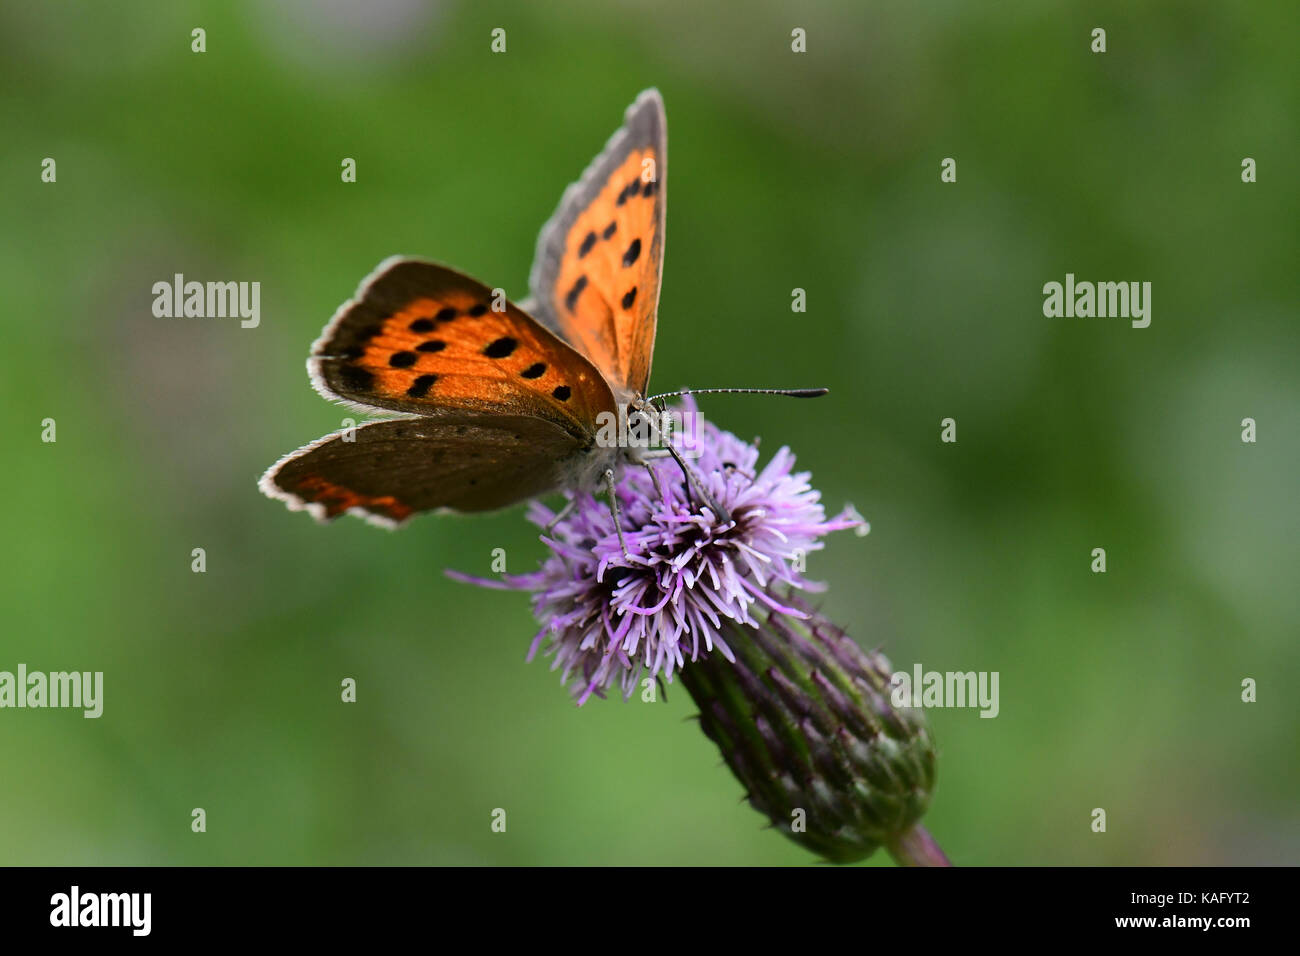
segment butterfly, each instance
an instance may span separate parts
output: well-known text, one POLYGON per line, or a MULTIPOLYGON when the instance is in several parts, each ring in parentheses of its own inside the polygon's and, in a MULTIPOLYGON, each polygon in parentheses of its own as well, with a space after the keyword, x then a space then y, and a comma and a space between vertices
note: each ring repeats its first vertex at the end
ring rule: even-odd
POLYGON ((320 394, 369 414, 401 414, 330 434, 282 458, 262 476, 262 492, 324 522, 349 512, 390 528, 427 511, 487 512, 561 488, 592 486, 613 470, 622 450, 597 443, 598 417, 644 401, 650 372, 662 271, 665 215, 666 123, 662 98, 654 89, 644 91, 626 111, 625 122, 575 184, 571 185, 540 234, 530 280, 530 299, 517 305, 469 276, 434 262, 396 256, 383 262, 337 312, 313 346, 308 365, 311 382, 320 394))
MULTIPOLYGON (((664 247, 666 154, 666 119, 661 95, 652 88, 640 94, 603 150, 566 192, 539 236, 526 299, 518 305, 469 276, 435 262, 399 257, 384 260, 334 316, 313 346, 307 369, 318 393, 369 414, 399 413, 326 436, 282 458, 265 473, 259 486, 265 494, 326 522, 348 512, 389 528, 429 511, 480 512, 494 510, 559 489, 594 487, 603 478, 612 492, 614 469, 622 460, 642 461, 644 451, 597 441, 601 422, 620 411, 650 414, 646 399, 656 329, 664 247)), ((719 520, 730 517, 697 480, 692 483, 719 520)))

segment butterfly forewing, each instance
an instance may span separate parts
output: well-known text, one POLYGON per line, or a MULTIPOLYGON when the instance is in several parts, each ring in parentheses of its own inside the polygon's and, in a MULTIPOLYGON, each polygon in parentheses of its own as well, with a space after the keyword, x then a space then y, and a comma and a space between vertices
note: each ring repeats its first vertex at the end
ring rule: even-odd
POLYGON ((564 483, 575 455, 583 450, 576 439, 559 426, 537 418, 517 416, 462 418, 449 415, 433 418, 414 418, 366 423, 351 431, 332 434, 282 459, 262 479, 262 490, 296 510, 307 509, 323 522, 352 511, 383 525, 398 525, 417 513, 441 509, 469 512, 494 510, 549 491, 564 483))
POLYGON ((657 91, 649 89, 628 109, 624 124, 577 182, 568 188, 556 212, 541 233, 530 282, 538 317, 594 362, 614 388, 643 396, 649 380, 663 259, 666 167, 666 126, 662 101, 657 91))
POLYGON ((599 371, 572 348, 503 297, 463 274, 433 263, 411 259, 385 261, 354 298, 344 305, 314 346, 310 367, 314 384, 323 394, 373 408, 426 415, 474 413, 484 415, 530 415, 554 422, 577 437, 593 434, 599 412, 613 410, 613 398, 599 371))

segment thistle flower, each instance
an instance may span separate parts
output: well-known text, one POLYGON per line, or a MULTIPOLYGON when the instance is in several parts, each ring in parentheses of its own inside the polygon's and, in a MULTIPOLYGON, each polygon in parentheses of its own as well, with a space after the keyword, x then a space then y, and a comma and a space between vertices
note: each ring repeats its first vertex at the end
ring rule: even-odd
MULTIPOLYGON (((570 506, 558 515, 538 502, 528 512, 551 551, 537 571, 496 581, 452 575, 475 584, 530 592, 540 628, 531 643, 529 659, 544 649, 581 704, 617 685, 629 697, 645 677, 670 682, 678 672, 701 711, 702 727, 748 792, 749 802, 789 836, 833 861, 861 859, 883 844, 908 861, 934 781, 934 749, 920 712, 895 712, 890 704, 888 663, 878 655, 868 655, 806 603, 803 594, 824 588, 801 573, 808 555, 822 548, 825 534, 862 525, 851 508, 829 519, 807 472, 794 472, 794 456, 783 446, 760 470, 758 448, 697 418, 699 439, 693 468, 711 496, 731 514, 724 522, 699 504, 676 461, 661 458, 645 467, 625 466, 615 485, 621 526, 616 528, 609 504, 582 491, 569 492, 570 506)), ((688 397, 685 414, 698 415, 688 397)))
MULTIPOLYGON (((793 473, 794 456, 784 447, 758 472, 758 448, 703 421, 694 468, 714 498, 731 513, 733 521, 723 524, 694 500, 678 465, 671 458, 654 461, 648 467, 624 466, 616 486, 622 529, 621 540, 608 503, 582 491, 568 493, 572 509, 557 521, 555 512, 534 501, 528 519, 550 533, 542 537, 552 551, 537 572, 492 581, 468 579, 476 583, 532 592, 535 617, 544 624, 531 643, 530 659, 543 647, 572 686, 580 705, 616 684, 630 697, 642 676, 669 681, 687 662, 715 652, 730 661, 734 654, 723 637, 730 624, 757 627, 760 613, 774 609, 796 614, 773 595, 777 588, 818 591, 822 585, 805 580, 799 569, 828 532, 857 526, 858 520, 845 513, 828 520, 807 473, 793 473)), ((686 413, 697 415, 694 404, 687 401, 686 413)))

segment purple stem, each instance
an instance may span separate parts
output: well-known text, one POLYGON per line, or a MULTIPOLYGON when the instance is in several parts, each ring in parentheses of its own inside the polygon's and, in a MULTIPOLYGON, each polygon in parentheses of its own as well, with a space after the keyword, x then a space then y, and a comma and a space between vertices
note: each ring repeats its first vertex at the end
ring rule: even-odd
POLYGON ((918 824, 909 831, 887 844, 888 851, 898 865, 907 866, 949 867, 953 865, 933 838, 923 826, 918 824))

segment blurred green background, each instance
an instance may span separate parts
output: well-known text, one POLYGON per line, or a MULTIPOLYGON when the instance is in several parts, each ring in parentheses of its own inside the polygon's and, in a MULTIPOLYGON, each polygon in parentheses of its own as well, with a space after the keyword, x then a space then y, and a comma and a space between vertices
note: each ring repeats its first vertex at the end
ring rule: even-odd
POLYGON ((545 662, 523 660, 534 626, 526 598, 451 583, 444 568, 487 574, 492 548, 505 547, 512 573, 532 569, 543 550, 519 510, 475 519, 423 519, 392 535, 349 518, 324 528, 257 493, 257 476, 280 455, 339 426, 343 414, 309 389, 303 362, 321 325, 381 259, 397 253, 434 257, 522 297, 538 228, 644 86, 662 89, 671 129, 668 244, 653 385, 831 385, 818 403, 718 397, 703 406, 713 420, 772 449, 789 442, 833 509, 850 500, 873 523, 870 537, 839 536, 809 563, 831 617, 904 668, 999 671, 1002 712, 933 711, 940 781, 926 824, 957 863, 1295 863, 1300 860, 1297 433, 1298 99, 1295 3, 920 4, 296 2, 0 6, 0 252, 5 540, 0 668, 105 671, 105 712, 0 711, 0 864, 803 864, 811 857, 764 826, 697 727, 680 684, 658 706, 608 699, 577 709, 545 662), (1069 272, 1081 279, 1152 281, 1152 323, 1043 317, 1041 286, 1069 272), (152 317, 152 283, 186 278, 261 282, 261 323, 152 317), (1094 26, 1108 29, 1108 53, 1088 51, 1094 26), (340 183, 341 158, 357 159, 358 183, 340 183), (1093 547, 1107 548, 1108 573, 1089 572, 1093 547), (358 703, 339 702, 342 678, 358 680, 358 703), (790 314, 792 288, 807 289, 808 313, 790 314), (942 418, 957 419, 958 443, 939 442, 942 418), (1107 809, 1108 833, 1090 832, 1092 808, 1107 809), (940 183, 942 158, 957 159, 958 182, 940 183), (492 28, 507 30, 507 53, 488 51, 492 28), (42 158, 57 159, 57 184, 40 182, 42 158), (190 52, 191 28, 207 30, 207 53, 190 52), (1258 444, 1240 442, 1245 416, 1258 421, 1258 444), (1258 703, 1240 702, 1244 677, 1258 680, 1258 703), (792 28, 807 30, 807 54, 790 52, 792 28), (1258 183, 1240 182, 1245 156, 1258 161, 1258 183), (57 419, 57 444, 39 441, 45 417, 57 419), (207 810, 207 833, 190 832, 193 807, 207 810), (194 547, 207 549, 207 573, 190 572, 194 547), (490 832, 495 807, 508 810, 507 833, 490 832))

